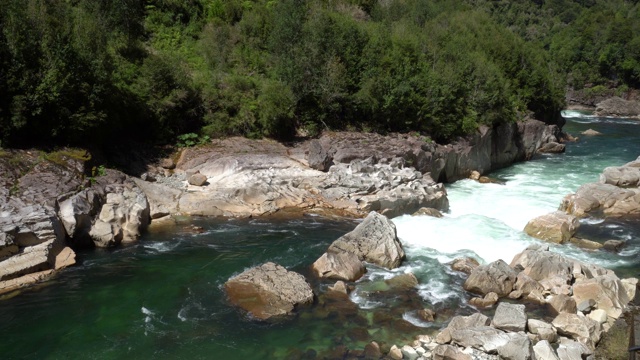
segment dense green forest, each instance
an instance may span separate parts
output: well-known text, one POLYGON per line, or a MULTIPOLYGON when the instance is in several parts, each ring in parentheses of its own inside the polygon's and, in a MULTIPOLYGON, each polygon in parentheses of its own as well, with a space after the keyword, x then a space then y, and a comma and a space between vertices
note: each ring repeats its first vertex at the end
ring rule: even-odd
POLYGON ((640 87, 640 6, 637 1, 611 0, 317 0, 0 0, 0 146, 106 145, 126 141, 146 141, 158 144, 175 142, 179 134, 192 133, 213 137, 236 135, 289 139, 297 135, 317 135, 321 130, 416 131, 443 142, 472 131, 479 125, 514 121, 529 115, 552 123, 563 105, 566 87, 640 87))

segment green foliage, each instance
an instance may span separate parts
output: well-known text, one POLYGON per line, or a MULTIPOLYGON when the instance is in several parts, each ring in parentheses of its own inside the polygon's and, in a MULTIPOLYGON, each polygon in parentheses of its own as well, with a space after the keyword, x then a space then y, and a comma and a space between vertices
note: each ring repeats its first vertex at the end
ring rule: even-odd
POLYGON ((204 145, 210 141, 210 137, 207 135, 200 136, 194 133, 183 134, 178 136, 176 146, 180 148, 188 147, 192 147, 198 145, 204 145))

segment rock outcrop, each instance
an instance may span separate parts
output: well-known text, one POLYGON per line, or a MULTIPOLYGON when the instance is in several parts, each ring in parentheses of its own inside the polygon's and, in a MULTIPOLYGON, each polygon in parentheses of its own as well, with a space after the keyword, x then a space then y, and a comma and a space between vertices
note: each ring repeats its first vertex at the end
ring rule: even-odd
POLYGON ((640 101, 633 101, 625 100, 619 97, 615 96, 600 102, 596 105, 596 109, 595 114, 602 117, 614 117, 635 118, 640 117, 640 101))
POLYGON ((288 270, 277 264, 269 262, 246 271, 229 279, 224 286, 229 300, 232 304, 241 308, 254 318, 260 320, 274 319, 292 314, 296 307, 312 303, 314 296, 311 288, 302 275, 288 270))
POLYGON ((371 212, 352 232, 346 234, 333 242, 328 249, 312 266, 313 271, 321 278, 327 278, 352 281, 356 280, 364 273, 362 265, 358 267, 356 262, 366 262, 390 269, 398 267, 404 259, 405 255, 401 245, 397 237, 395 225, 387 218, 375 212, 371 212))
POLYGON ((609 167, 605 169, 601 175, 598 183, 589 183, 580 187, 575 194, 567 195, 563 200, 561 206, 561 210, 578 217, 590 216, 601 217, 617 217, 636 216, 640 214, 640 156, 638 159, 619 167, 609 167))
POLYGON ((531 236, 542 240, 560 244, 566 242, 571 239, 576 232, 579 226, 579 220, 574 216, 568 215, 560 211, 557 211, 549 214, 540 216, 530 221, 524 228, 524 232, 531 236))

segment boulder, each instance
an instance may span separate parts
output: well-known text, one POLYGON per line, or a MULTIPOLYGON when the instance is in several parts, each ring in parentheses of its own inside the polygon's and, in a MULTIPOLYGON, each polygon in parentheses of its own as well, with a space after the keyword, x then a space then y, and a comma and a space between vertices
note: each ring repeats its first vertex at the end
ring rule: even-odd
POLYGON ((528 319, 527 324, 527 329, 531 334, 538 335, 539 339, 543 341, 547 341, 550 343, 555 343, 557 339, 557 332, 555 328, 550 324, 540 320, 534 319, 528 319))
POLYGON ((271 318, 290 315, 297 306, 311 304, 314 297, 311 287, 300 274, 290 271, 277 264, 269 262, 245 271, 238 275, 229 279, 224 286, 229 300, 232 304, 241 308, 247 312, 254 318, 260 320, 267 320, 271 318))
POLYGON ((417 313, 418 317, 424 321, 431 322, 435 321, 436 314, 433 310, 425 308, 426 309, 421 309, 417 311, 417 313))
POLYGON ((95 189, 89 188, 71 196, 63 196, 58 199, 58 215, 65 229, 73 244, 81 246, 91 242, 89 234, 95 217, 99 212, 101 208, 103 200, 102 194, 95 189))
POLYGON ((385 280, 385 282, 390 288, 398 290, 408 290, 414 288, 418 285, 418 281, 416 277, 413 273, 406 273, 404 274, 398 275, 390 279, 385 280))
POLYGON ((482 295, 492 292, 496 293, 500 297, 507 296, 513 289, 517 276, 516 272, 503 261, 501 260, 497 260, 487 265, 479 266, 473 270, 465 282, 463 286, 465 290, 482 295))
POLYGON ((589 129, 582 132, 580 133, 583 135, 590 136, 594 136, 601 135, 603 134, 597 131, 592 129, 589 129))
POLYGON ((584 300, 577 304, 577 311, 579 311, 583 313, 588 313, 594 309, 596 304, 595 300, 591 299, 586 299, 588 300, 584 300))
POLYGON ((589 359, 593 353, 593 349, 589 349, 587 346, 582 343, 564 338, 561 342, 557 349, 557 353, 560 360, 576 360, 589 359))
POLYGON ((577 307, 575 299, 567 295, 563 294, 558 294, 547 300, 549 304, 558 314, 563 313, 568 313, 575 314, 577 310, 577 307))
POLYGON ((482 297, 475 297, 470 299, 469 302, 472 305, 481 308, 488 307, 492 306, 498 302, 499 298, 499 297, 495 292, 491 292, 482 297))
POLYGON ((408 345, 406 345, 401 348, 402 358, 403 359, 412 360, 416 360, 419 356, 415 349, 408 345))
POLYGON ((313 140, 309 141, 307 159, 309 166, 313 169, 325 172, 328 171, 329 167, 331 166, 332 160, 326 149, 324 148, 319 140, 313 140))
POLYGON ((545 289, 539 282, 526 275, 524 271, 519 273, 518 273, 515 285, 514 284, 514 289, 521 292, 522 295, 527 295, 537 291, 537 292, 541 292, 545 289))
POLYGON ((524 331, 527 325, 527 316, 525 312, 525 305, 517 304, 512 304, 501 302, 497 307, 494 317, 490 325, 496 328, 510 332, 517 332, 524 331))
POLYGON ((159 165, 163 168, 165 169, 172 170, 176 168, 176 162, 171 158, 166 158, 161 160, 159 165))
POLYGON ((416 216, 429 216, 438 218, 442 218, 443 214, 438 210, 433 208, 424 208, 420 208, 420 209, 411 215, 416 216))
POLYGON ((464 347, 472 347, 487 353, 497 353, 501 359, 524 360, 532 359, 532 347, 529 339, 524 333, 505 333, 492 327, 483 326, 451 331, 452 342, 464 347))
POLYGON ((548 341, 547 340, 543 340, 536 343, 533 347, 534 353, 537 360, 560 360, 548 341))
POLYGON ((567 336, 587 346, 590 350, 594 349, 601 337, 602 331, 600 323, 587 317, 575 314, 561 313, 553 320, 552 324, 557 330, 559 334, 567 336))
POLYGON ((603 183, 589 183, 583 185, 573 194, 567 195, 563 200, 560 209, 568 213, 579 217, 583 217, 593 213, 600 216, 620 217, 640 214, 640 197, 638 189, 622 188, 611 184, 603 183))
POLYGON ((530 221, 524 228, 524 232, 531 236, 542 240, 560 244, 566 242, 574 236, 579 226, 578 219, 574 216, 566 214, 560 211, 556 211, 556 212, 540 216, 530 221))
POLYGON ((596 303, 596 308, 605 310, 608 315, 614 318, 618 318, 626 306, 632 299, 629 298, 626 289, 621 280, 614 275, 601 275, 593 278, 584 280, 577 282, 573 285, 573 296, 577 303, 587 300, 593 299, 596 303))
POLYGON ((433 360, 473 360, 472 356, 464 352, 459 348, 455 346, 449 345, 439 345, 432 351, 433 360))
POLYGON ((613 185, 620 188, 638 188, 640 185, 640 167, 637 167, 625 165, 620 167, 609 167, 605 168, 600 176, 600 183, 613 185))
POLYGON ((365 261, 389 269, 397 268, 405 258, 405 254, 399 240, 397 238, 395 225, 387 218, 375 212, 370 212, 368 216, 351 232, 346 234, 335 241, 331 244, 327 252, 339 253, 344 252, 355 254, 361 261, 365 261))
POLYGON ((394 360, 402 360, 403 358, 402 350, 395 345, 393 345, 390 349, 388 354, 388 358, 389 357, 394 360))
POLYGON ((477 260, 473 258, 467 257, 463 257, 465 258, 460 258, 454 259, 451 265, 452 270, 462 272, 470 275, 472 271, 480 265, 477 260))
POLYGON ((596 309, 589 313, 588 316, 591 319, 598 322, 598 323, 603 324, 607 322, 608 316, 606 311, 602 309, 596 309))
POLYGON ((474 170, 475 171, 472 171, 469 177, 469 179, 476 180, 476 181, 480 179, 481 175, 478 171, 474 170))
POLYGON ((564 153, 566 149, 566 145, 560 143, 554 142, 550 142, 545 144, 538 150, 538 152, 543 153, 564 153))
POLYGON ((188 178, 188 182, 190 185, 197 186, 202 186, 206 185, 208 179, 207 179, 206 175, 202 174, 198 172, 192 175, 188 178))
POLYGON ((381 351, 380 347, 378 343, 374 341, 372 341, 365 346, 364 351, 364 358, 367 359, 380 359, 383 355, 381 351))
POLYGON ((345 294, 348 294, 348 290, 346 284, 342 281, 337 281, 333 286, 329 286, 328 289, 329 291, 333 291, 345 294))
POLYGON ((366 269, 362 261, 355 254, 348 252, 334 252, 328 251, 312 264, 312 269, 317 276, 321 278, 349 281, 356 281, 365 274, 366 269))
POLYGON ((103 204, 98 216, 89 233, 94 243, 98 247, 111 247, 117 245, 121 242, 129 242, 137 240, 148 225, 150 221, 150 210, 146 197, 142 191, 132 183, 126 183, 122 184, 115 184, 106 188, 106 202, 103 204))
POLYGON ((158 183, 151 183, 134 178, 132 179, 135 183, 142 191, 145 195, 148 201, 150 209, 150 215, 151 219, 157 219, 178 213, 178 203, 183 193, 181 190, 158 183))
POLYGON ((447 327, 448 330, 452 331, 452 330, 469 328, 476 327, 489 326, 491 321, 490 318, 480 313, 475 313, 468 316, 456 316, 452 318, 447 327))
POLYGON ((625 243, 624 241, 618 240, 608 240, 604 242, 603 247, 605 250, 613 252, 618 252, 624 247, 625 243))
POLYGON ((636 101, 625 100, 619 97, 615 96, 597 103, 595 113, 598 116, 627 117, 635 117, 640 116, 640 102, 636 101))
POLYGON ((535 281, 548 283, 548 280, 556 278, 566 284, 570 283, 573 278, 573 267, 574 261, 568 259, 559 254, 546 250, 528 249, 516 255, 510 265, 512 268, 523 267, 522 273, 535 281))

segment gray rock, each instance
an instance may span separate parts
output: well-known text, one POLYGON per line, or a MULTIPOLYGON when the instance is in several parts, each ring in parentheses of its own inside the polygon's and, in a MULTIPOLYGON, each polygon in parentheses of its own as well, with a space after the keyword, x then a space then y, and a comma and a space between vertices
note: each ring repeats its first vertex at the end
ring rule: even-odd
POLYGON ((492 291, 502 297, 506 296, 511 292, 516 281, 517 273, 502 260, 497 260, 487 265, 476 267, 471 273, 464 284, 464 289, 471 292, 484 295, 492 291))
POLYGON ((532 347, 537 360, 560 360, 553 349, 550 344, 548 340, 542 340, 532 347))
POLYGON ((419 356, 415 349, 408 345, 406 345, 401 348, 402 355, 403 355, 402 359, 414 360, 418 358, 419 356))
POLYGON ((603 245, 603 249, 613 252, 618 252, 624 247, 625 243, 624 241, 618 240, 607 240, 603 245))
POLYGON ((310 140, 308 147, 308 154, 307 159, 309 166, 313 169, 325 172, 327 171, 331 165, 332 161, 331 157, 326 150, 322 145, 320 141, 316 140, 310 140))
POLYGON ((581 360, 586 358, 590 355, 593 354, 593 350, 589 348, 583 344, 579 342, 574 341, 565 339, 565 340, 561 342, 557 349, 557 353, 560 360, 581 360))
POLYGON ((429 216, 438 218, 442 218, 444 216, 443 215, 439 210, 431 208, 420 208, 420 209, 411 215, 416 216, 429 216))
POLYGON ((375 212, 371 212, 353 231, 346 234, 335 241, 329 247, 328 252, 338 253, 345 252, 354 254, 361 260, 383 267, 390 269, 398 267, 404 259, 405 255, 400 242, 397 237, 395 225, 389 219, 375 212))
POLYGON ((327 290, 331 291, 339 292, 347 295, 348 291, 346 284, 342 281, 337 281, 333 286, 329 286, 327 290))
POLYGON ((165 158, 160 161, 160 166, 165 169, 171 170, 176 168, 176 164, 174 160, 170 158, 165 158))
POLYGON ((550 324, 540 320, 534 319, 528 319, 527 324, 528 331, 532 334, 538 335, 540 340, 546 341, 550 343, 555 343, 557 339, 557 332, 555 328, 550 324))
POLYGON ((151 219, 156 219, 178 213, 178 206, 179 200, 183 193, 182 191, 162 184, 158 182, 154 183, 145 182, 134 178, 133 180, 136 184, 144 193, 149 203, 150 213, 151 219))
POLYGON ((524 360, 532 359, 532 349, 530 341, 526 335, 518 333, 505 333, 492 327, 483 326, 464 329, 452 330, 451 333, 452 342, 464 347, 472 347, 487 353, 497 353, 501 359, 524 360))
POLYGON ((589 129, 582 132, 581 133, 582 135, 591 136, 596 136, 601 135, 603 134, 597 131, 592 129, 589 129))
POLYGON ((366 269, 362 261, 355 254, 348 252, 338 252, 328 251, 312 264, 312 269, 316 275, 321 278, 349 281, 355 281, 362 277, 366 271, 366 269))
POLYGON ((506 331, 515 332, 524 331, 527 324, 527 316, 525 312, 525 305, 515 304, 511 304, 502 302, 497 307, 491 326, 506 331))
POLYGON ((574 216, 568 215, 560 211, 557 211, 552 213, 540 216, 530 221, 524 228, 524 232, 531 236, 542 240, 560 244, 566 242, 574 236, 579 226, 579 220, 574 216))
POLYGON ((245 310, 254 318, 262 320, 288 315, 292 313, 296 306, 311 304, 313 300, 313 291, 302 275, 288 270, 277 264, 269 262, 257 267, 252 268, 228 280, 225 284, 225 290, 231 303, 245 310))
POLYGON ((491 321, 490 318, 480 313, 475 313, 468 316, 457 316, 453 317, 447 327, 447 329, 452 330, 463 329, 467 328, 478 327, 489 326, 491 321))
POLYGON ((473 359, 471 355, 465 353, 459 348, 455 346, 449 345, 438 345, 433 351, 433 360, 471 360, 473 359))
POLYGON ((598 116, 627 117, 635 117, 640 116, 640 102, 634 101, 625 100, 619 97, 615 96, 600 102, 596 105, 596 109, 595 114, 598 116))
POLYGON ((564 294, 557 294, 548 300, 549 305, 558 313, 566 313, 575 314, 577 310, 576 302, 574 298, 564 294))
POLYGON ((594 309, 596 304, 596 301, 592 299, 586 299, 577 304, 577 311, 579 311, 583 313, 587 313, 594 309))
POLYGON ((191 175, 188 180, 188 184, 195 186, 204 186, 207 182, 207 178, 205 175, 198 173, 191 175))
POLYGON ((418 281, 416 277, 413 273, 404 273, 406 274, 401 274, 389 279, 385 280, 385 283, 393 289, 400 290, 408 290, 414 288, 418 285, 418 281))
POLYGON ((468 257, 463 258, 458 258, 453 261, 451 265, 452 270, 462 272, 470 275, 472 271, 479 266, 478 260, 468 257))
POLYGON ((557 330, 559 334, 571 337, 573 339, 587 346, 591 350, 593 350, 600 339, 602 334, 601 324, 587 317, 576 315, 578 314, 561 313, 553 320, 552 324, 557 330))
POLYGON ((622 281, 613 274, 607 274, 605 275, 600 275, 590 279, 586 279, 575 283, 573 286, 573 296, 578 303, 587 300, 592 299, 596 301, 596 305, 598 309, 605 310, 610 317, 617 318, 621 315, 623 310, 631 300, 622 281))
POLYGON ((538 151, 538 152, 543 153, 564 153, 566 149, 566 145, 555 142, 550 142, 548 143, 543 145, 538 151))

